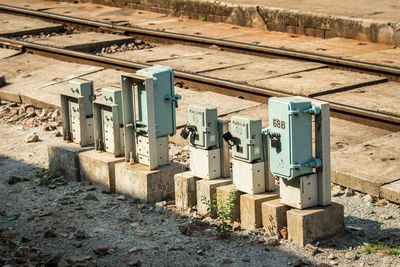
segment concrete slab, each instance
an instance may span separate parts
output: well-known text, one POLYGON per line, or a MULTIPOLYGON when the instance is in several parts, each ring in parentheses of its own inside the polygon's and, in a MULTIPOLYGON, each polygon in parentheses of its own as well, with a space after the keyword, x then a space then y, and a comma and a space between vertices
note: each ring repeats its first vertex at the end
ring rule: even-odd
POLYGON ((96 50, 113 45, 121 45, 121 44, 133 42, 136 38, 120 35, 110 34, 94 32, 84 32, 84 33, 61 35, 40 38, 34 37, 26 39, 26 41, 54 47, 88 52, 91 51, 96 50))
POLYGON ((90 150, 79 154, 80 170, 81 180, 90 181, 101 185, 105 187, 112 193, 116 193, 115 178, 115 164, 125 161, 125 157, 116 157, 109 153, 90 150))
POLYGON ((164 60, 179 58, 194 56, 202 56, 208 54, 212 54, 213 50, 205 48, 175 44, 176 45, 170 45, 155 47, 149 49, 129 51, 123 52, 119 52, 108 55, 110 57, 126 60, 134 61, 144 63, 153 63, 164 60))
MULTIPOLYGON (((45 106, 57 108, 57 103, 59 103, 59 98, 57 94, 54 94, 51 88, 45 88, 51 85, 55 85, 75 78, 102 70, 104 68, 92 66, 65 62, 54 60, 49 60, 43 57, 37 56, 33 57, 29 56, 26 58, 22 57, 22 60, 18 59, 17 61, 28 62, 34 62, 32 67, 27 67, 21 66, 22 70, 18 71, 21 67, 17 66, 17 71, 15 69, 11 70, 11 79, 8 79, 8 84, 0 89, 0 98, 7 100, 14 101, 21 99, 23 103, 28 103, 38 105, 38 107, 45 106), (38 63, 38 61, 44 61, 42 63, 38 63), (43 63, 47 63, 44 67, 43 63), (13 73, 15 76, 13 79, 13 73)), ((14 57, 7 59, 0 60, 5 63, 14 61, 14 57)))
POLYGON ((16 50, 10 49, 0 48, 0 59, 6 58, 20 54, 21 52, 16 50))
POLYGON ((168 66, 178 70, 193 73, 199 73, 231 67, 236 66, 247 64, 259 60, 259 57, 241 54, 222 51, 217 51, 212 54, 208 54, 199 56, 183 57, 183 58, 158 61, 159 64, 168 66))
POLYGON ((188 34, 207 37, 212 38, 227 38, 241 36, 247 33, 251 29, 235 25, 235 26, 228 24, 220 23, 219 22, 217 28, 215 24, 216 23, 212 23, 198 20, 194 20, 179 18, 169 18, 166 21, 148 22, 136 24, 137 25, 144 28, 164 31, 169 32, 173 32, 183 34, 188 34))
POLYGON ((18 16, 7 14, 2 13, 0 16, 0 35, 13 36, 20 36, 25 35, 42 33, 59 32, 63 30, 62 25, 48 22, 42 20, 30 18, 22 16, 18 16))
POLYGON ((208 213, 207 209, 208 207, 207 205, 203 203, 203 198, 207 201, 211 202, 215 200, 216 192, 217 194, 217 189, 218 187, 227 185, 232 184, 232 179, 230 178, 218 178, 220 179, 206 180, 202 179, 197 181, 196 183, 197 197, 197 212, 202 215, 204 215, 208 213))
POLYGON ((380 190, 380 197, 386 199, 390 201, 395 202, 400 204, 400 181, 396 181, 389 184, 383 185, 380 190))
MULTIPOLYGON (((355 123, 345 120, 335 118, 331 117, 330 121, 331 139, 330 137, 331 145, 331 151, 336 151, 336 150, 355 145, 373 139, 386 135, 390 133, 390 131, 355 123), (352 129, 350 130, 342 130, 344 129, 352 129)), ((263 127, 268 127, 268 107, 266 104, 262 104, 262 105, 246 109, 238 112, 234 112, 225 116, 222 116, 221 119, 230 121, 232 116, 239 116, 248 117, 256 119, 261 119, 263 127)))
POLYGON ((293 60, 275 59, 268 59, 258 60, 248 64, 213 71, 205 72, 202 74, 209 76, 218 78, 247 84, 251 81, 254 81, 272 78, 290 74, 322 68, 327 67, 327 66, 322 64, 310 62, 302 62, 293 60))
POLYGON ((262 105, 259 103, 242 99, 219 94, 211 92, 203 91, 195 91, 187 89, 175 88, 177 94, 181 95, 183 99, 179 100, 179 105, 176 111, 177 128, 183 126, 187 123, 188 115, 187 111, 190 104, 196 103, 196 105, 211 108, 218 108, 218 116, 220 117, 230 113, 239 111, 254 107, 262 105))
POLYGON ((70 181, 81 181, 80 170, 79 158, 79 154, 86 151, 95 149, 92 147, 82 147, 79 145, 74 143, 61 142, 55 143, 48 144, 48 150, 49 168, 53 170, 61 170, 64 175, 65 180, 70 181))
POLYGON ((394 48, 386 50, 373 52, 360 55, 356 56, 350 57, 350 59, 362 61, 370 62, 383 65, 387 65, 391 66, 398 67, 400 66, 400 48, 396 47, 398 48, 394 48))
POLYGON ((262 211, 261 207, 262 203, 268 201, 280 198, 279 197, 279 190, 274 192, 269 192, 257 194, 244 194, 240 196, 240 210, 241 228, 246 229, 252 230, 262 227, 262 211))
POLYGON ((262 223, 265 230, 267 234, 274 236, 280 237, 281 235, 280 231, 285 227, 287 227, 287 217, 286 215, 287 211, 291 209, 290 207, 280 203, 280 199, 275 199, 267 202, 263 202, 261 206, 262 212, 262 223))
POLYGON ((336 203, 331 203, 333 204, 325 207, 318 207, 301 210, 297 209, 292 209, 287 211, 288 239, 293 242, 303 247, 307 244, 314 242, 317 240, 334 234, 344 227, 344 209, 343 205, 336 203))
POLYGON ((146 201, 152 203, 158 202, 163 200, 174 199, 174 175, 183 171, 184 171, 184 167, 181 165, 173 162, 169 164, 161 166, 156 170, 150 171, 149 167, 142 164, 137 164, 131 165, 125 162, 115 164, 115 174, 116 192, 126 194, 146 201))
POLYGON ((196 177, 189 171, 175 174, 174 178, 175 186, 175 205, 178 209, 183 210, 190 209, 197 205, 197 200, 196 183, 200 178, 196 177))
POLYGON ((383 50, 391 48, 391 46, 383 44, 377 44, 375 43, 357 40, 342 38, 337 37, 337 38, 322 39, 318 39, 307 42, 298 42, 286 45, 285 47, 293 50, 318 54, 337 57, 349 57, 361 55, 367 53, 373 52, 379 50, 383 50))
POLYGON ((332 178, 332 182, 363 192, 370 194, 377 197, 380 195, 380 190, 382 185, 391 183, 400 179, 400 133, 393 133, 366 142, 339 150, 331 154, 332 178))
POLYGON ((343 92, 336 93, 322 96, 318 97, 318 99, 344 104, 384 113, 400 116, 400 111, 398 105, 400 102, 400 84, 393 82, 384 83, 368 86, 343 92))
POLYGON ((359 73, 335 69, 319 69, 290 75, 281 76, 277 78, 267 79, 251 82, 250 84, 267 88, 286 92, 298 95, 311 97, 323 95, 331 93, 343 91, 379 83, 385 82, 388 80, 382 77, 359 73))

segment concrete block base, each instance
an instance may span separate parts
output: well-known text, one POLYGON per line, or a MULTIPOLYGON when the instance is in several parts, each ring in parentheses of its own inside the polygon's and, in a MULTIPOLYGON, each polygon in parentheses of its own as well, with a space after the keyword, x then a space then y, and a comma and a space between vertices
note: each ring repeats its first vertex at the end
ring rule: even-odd
POLYGON ((262 212, 262 223, 265 230, 267 234, 273 235, 278 237, 281 236, 280 232, 283 227, 287 227, 287 216, 286 214, 290 207, 280 203, 280 199, 275 199, 267 202, 263 202, 261 206, 262 212))
MULTIPOLYGON (((235 200, 233 201, 234 207, 234 208, 231 213, 232 219, 232 221, 240 221, 240 196, 244 193, 235 189, 234 192, 235 196, 235 200)), ((235 185, 231 184, 229 185, 221 186, 217 188, 217 198, 220 199, 225 203, 229 199, 229 195, 232 190, 233 190, 235 185)))
POLYGON ((199 214, 203 215, 207 214, 207 205, 203 204, 202 201, 202 197, 204 196, 206 200, 210 200, 210 201, 214 200, 214 197, 216 194, 217 187, 228 185, 233 183, 231 178, 218 178, 220 179, 206 180, 201 180, 197 181, 197 210, 199 214))
POLYGON ((79 156, 80 153, 95 149, 92 147, 81 147, 80 145, 73 143, 62 142, 54 144, 48 144, 48 150, 49 168, 53 170, 61 170, 63 173, 66 181, 81 181, 80 171, 79 156))
POLYGON ((90 150, 79 154, 80 170, 81 180, 87 180, 105 186, 112 193, 116 193, 115 182, 115 164, 126 161, 124 157, 116 157, 111 153, 95 151, 96 150, 90 150))
POLYGON ((262 211, 261 206, 263 202, 274 200, 279 198, 279 192, 275 191, 276 192, 270 192, 255 194, 245 194, 241 195, 240 200, 240 208, 241 228, 248 229, 256 229, 262 227, 262 211))
POLYGON ((123 162, 115 164, 115 176, 116 192, 133 196, 134 197, 142 199, 148 202, 153 203, 168 199, 174 199, 174 175, 183 171, 185 169, 182 165, 175 163, 171 163, 160 167, 156 170, 149 170, 148 166, 141 164, 130 165, 129 163, 123 162))
POLYGON ((306 244, 314 242, 319 239, 329 236, 335 233, 344 226, 344 208, 342 204, 332 203, 333 204, 325 207, 316 207, 302 210, 296 209, 289 210, 287 213, 288 237, 291 241, 301 246, 305 246, 306 244))
POLYGON ((187 171, 189 172, 185 172, 179 173, 174 175, 175 189, 175 204, 178 209, 182 210, 186 210, 196 205, 197 201, 196 187, 196 183, 200 178, 193 175, 191 171, 187 171))

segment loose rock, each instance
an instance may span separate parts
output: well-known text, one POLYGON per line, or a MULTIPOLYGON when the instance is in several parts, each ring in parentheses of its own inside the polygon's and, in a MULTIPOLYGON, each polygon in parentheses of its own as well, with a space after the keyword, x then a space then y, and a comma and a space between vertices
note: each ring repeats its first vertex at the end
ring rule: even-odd
POLYGON ((51 227, 52 228, 47 229, 44 234, 45 237, 56 237, 57 235, 57 234, 55 229, 51 227))
POLYGON ((94 194, 89 192, 84 198, 84 200, 97 201, 98 201, 98 199, 94 194))
POLYGON ((108 247, 99 247, 101 248, 96 248, 92 250, 98 255, 102 256, 107 254, 109 249, 108 247))
POLYGON ((29 143, 33 142, 37 142, 39 140, 39 136, 35 133, 31 133, 33 134, 28 134, 25 139, 25 142, 29 143))
POLYGON ((7 179, 9 180, 7 181, 9 185, 12 185, 17 183, 21 181, 21 178, 20 178, 16 176, 11 176, 7 179))

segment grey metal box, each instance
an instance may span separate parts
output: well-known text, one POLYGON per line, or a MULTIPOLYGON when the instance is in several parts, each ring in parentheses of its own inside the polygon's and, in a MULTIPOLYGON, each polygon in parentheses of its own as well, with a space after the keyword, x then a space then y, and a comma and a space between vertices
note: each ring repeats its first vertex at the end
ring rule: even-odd
POLYGON ((232 154, 233 158, 244 161, 248 162, 263 161, 262 134, 262 124, 261 120, 254 120, 236 116, 231 117, 231 133, 233 137, 238 139, 238 143, 232 147, 232 154))
POLYGON ((197 148, 207 149, 220 147, 218 145, 218 138, 217 115, 217 108, 209 108, 201 107, 194 105, 189 105, 188 112, 188 125, 194 126, 195 130, 190 132, 189 137, 189 144, 197 148))

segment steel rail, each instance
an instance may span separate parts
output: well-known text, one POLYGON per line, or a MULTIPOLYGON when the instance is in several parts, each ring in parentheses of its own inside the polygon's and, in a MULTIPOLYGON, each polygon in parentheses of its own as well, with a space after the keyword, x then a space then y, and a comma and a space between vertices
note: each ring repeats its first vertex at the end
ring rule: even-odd
POLYGON ((237 51, 264 56, 272 56, 287 57, 299 60, 304 60, 322 63, 341 68, 359 71, 364 71, 384 75, 391 79, 396 80, 400 79, 400 68, 367 62, 353 60, 297 51, 245 43, 191 35, 159 31, 135 27, 114 25, 114 24, 84 19, 40 11, 28 9, 5 5, 0 5, 0 11, 15 13, 48 19, 64 23, 70 23, 100 29, 106 29, 120 31, 128 34, 133 34, 172 41, 183 42, 199 45, 216 45, 222 48, 232 51, 237 51))
MULTIPOLYGON (((2 37, 0 37, 0 44, 5 47, 14 47, 24 51, 65 61, 104 67, 111 68, 123 71, 132 72, 150 65, 103 56, 65 49, 57 48, 39 44, 2 37)), ((243 84, 216 78, 180 71, 174 71, 175 77, 177 82, 181 82, 192 88, 203 90, 208 90, 228 95, 234 96, 256 101, 262 103, 267 103, 267 99, 274 96, 278 97, 295 96, 292 94, 278 91, 266 88, 243 84)), ((382 113, 374 111, 346 105, 338 103, 330 102, 331 112, 333 116, 393 131, 400 131, 400 116, 382 113)))

